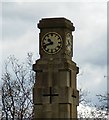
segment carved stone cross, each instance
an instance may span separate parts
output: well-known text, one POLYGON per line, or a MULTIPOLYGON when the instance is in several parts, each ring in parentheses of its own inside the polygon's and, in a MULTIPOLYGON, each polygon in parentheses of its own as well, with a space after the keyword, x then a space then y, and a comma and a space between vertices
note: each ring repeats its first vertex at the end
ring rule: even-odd
POLYGON ((50 96, 50 105, 52 102, 52 97, 57 96, 59 95, 54 93, 53 94, 52 87, 50 87, 50 92, 46 94, 43 94, 43 96, 50 96))

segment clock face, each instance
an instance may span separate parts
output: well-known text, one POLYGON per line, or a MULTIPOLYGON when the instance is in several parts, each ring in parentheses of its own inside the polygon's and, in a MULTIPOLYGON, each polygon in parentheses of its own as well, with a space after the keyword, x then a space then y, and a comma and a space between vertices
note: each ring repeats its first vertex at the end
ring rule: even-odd
POLYGON ((66 49, 68 53, 71 53, 72 47, 72 37, 70 33, 67 33, 66 36, 66 49))
POLYGON ((58 33, 54 32, 50 32, 46 34, 45 34, 43 38, 42 37, 42 41, 41 45, 44 51, 49 54, 54 54, 60 51, 62 47, 62 39, 60 35, 58 33))

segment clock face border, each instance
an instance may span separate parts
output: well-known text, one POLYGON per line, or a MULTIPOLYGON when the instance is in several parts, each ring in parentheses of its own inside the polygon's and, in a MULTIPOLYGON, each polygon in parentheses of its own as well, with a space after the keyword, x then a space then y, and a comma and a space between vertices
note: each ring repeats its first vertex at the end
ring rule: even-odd
MULTIPOLYGON (((50 54, 48 55, 53 55, 57 53, 62 49, 63 45, 63 41, 61 35, 56 32, 46 32, 48 33, 44 34, 41 40, 41 47, 45 53, 50 54), (59 37, 56 39, 59 39, 59 42, 58 41, 57 44, 59 43, 60 46, 59 45, 60 48, 53 52, 48 52, 50 51, 45 50, 44 45, 44 40, 47 40, 44 38, 48 35, 49 36, 50 34, 54 34, 59 37)), ((56 49, 58 45, 55 47, 55 49, 56 49)), ((53 42, 53 41, 52 40, 52 42, 53 42)), ((49 44, 49 43, 48 42, 48 44, 49 44)))

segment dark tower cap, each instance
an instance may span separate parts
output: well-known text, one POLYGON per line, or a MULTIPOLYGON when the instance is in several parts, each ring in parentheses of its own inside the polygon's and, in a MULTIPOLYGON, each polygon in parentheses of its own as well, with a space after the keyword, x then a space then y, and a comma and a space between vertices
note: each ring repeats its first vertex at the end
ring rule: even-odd
POLYGON ((74 27, 72 22, 71 21, 67 19, 62 17, 63 18, 44 18, 39 21, 38 26, 39 29, 50 28, 59 28, 59 27, 63 28, 67 28, 73 31, 75 30, 75 27, 74 27))

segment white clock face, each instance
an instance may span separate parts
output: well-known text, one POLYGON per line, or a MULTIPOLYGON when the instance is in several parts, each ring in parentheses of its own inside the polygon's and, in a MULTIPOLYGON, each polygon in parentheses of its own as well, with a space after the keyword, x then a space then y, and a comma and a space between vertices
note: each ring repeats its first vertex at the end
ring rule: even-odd
POLYGON ((58 33, 54 32, 50 32, 46 34, 45 34, 43 38, 42 39, 42 44, 41 45, 44 51, 49 54, 54 54, 60 51, 62 47, 62 38, 61 37, 58 33))
POLYGON ((66 48, 69 54, 70 52, 71 54, 72 46, 72 37, 70 33, 67 33, 66 36, 66 48))

